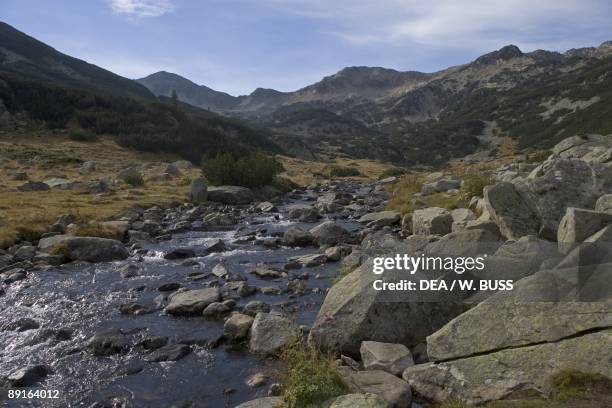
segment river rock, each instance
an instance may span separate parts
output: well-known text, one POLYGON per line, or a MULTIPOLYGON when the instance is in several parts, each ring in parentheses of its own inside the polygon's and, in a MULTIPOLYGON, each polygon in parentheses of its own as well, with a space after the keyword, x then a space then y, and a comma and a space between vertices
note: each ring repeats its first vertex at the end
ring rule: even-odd
POLYGON ((219 302, 220 296, 218 288, 211 287, 211 288, 192 290, 188 290, 171 294, 169 298, 170 302, 164 309, 167 313, 174 315, 188 315, 201 314, 207 306, 214 302, 219 302))
POLYGON ((196 254, 194 250, 190 248, 175 248, 164 255, 164 259, 172 260, 181 259, 191 258, 196 256, 196 254))
POLYGON ((323 406, 326 408, 389 408, 387 401, 375 394, 369 393, 365 393, 363 394, 347 394, 332 399, 325 402, 323 406))
POLYGON ((202 203, 207 201, 208 195, 208 188, 205 179, 201 178, 197 178, 191 182, 190 188, 189 197, 191 201, 197 203, 202 203))
POLYGON ((12 387, 31 387, 35 385, 45 378, 51 372, 50 368, 44 365, 32 365, 27 367, 17 370, 9 374, 7 378, 12 387))
POLYGON ((249 347, 250 351, 257 354, 270 355, 277 353, 296 335, 296 330, 292 322, 279 315, 268 313, 257 313, 250 330, 250 336, 249 347))
MULTIPOLYGON (((585 372, 601 374, 612 378, 612 369, 609 362, 612 357, 612 330, 604 330, 550 343, 546 343, 506 349, 482 355, 470 356, 447 362, 431 363, 416 365, 405 370, 403 376, 415 392, 427 399, 438 403, 452 399, 457 399, 467 404, 480 404, 490 401, 502 399, 516 392, 536 392, 545 395, 550 391, 549 376, 568 367, 585 372)), ((483 331, 479 331, 479 338, 487 337, 482 335, 483 331)))
POLYGON ((245 402, 235 407, 236 408, 279 408, 283 406, 283 399, 280 397, 264 397, 245 402))
POLYGON ((328 260, 327 255, 323 254, 312 254, 310 255, 306 255, 288 258, 290 262, 296 262, 306 267, 314 267, 319 266, 325 264, 328 260))
POLYGON ((154 362, 175 361, 179 360, 190 354, 191 350, 190 346, 183 344, 173 344, 169 345, 166 345, 159 348, 154 351, 146 357, 146 361, 150 362, 154 362))
POLYGON ((56 236, 40 239, 38 246, 39 250, 47 253, 60 252, 68 258, 73 261, 103 262, 126 259, 129 255, 128 251, 122 243, 116 240, 93 237, 79 237, 64 235, 56 235, 56 236))
POLYGON ((355 371, 346 367, 339 367, 338 371, 343 380, 352 392, 361 393, 371 393, 377 395, 387 401, 390 408, 410 408, 412 401, 412 392, 408 383, 397 377, 384 371, 379 370, 355 371))
POLYGON ((96 356, 107 356, 127 352, 130 346, 126 335, 120 329, 111 329, 96 333, 89 341, 86 348, 89 352, 96 356))
POLYGON ((431 207, 429 208, 414 210, 412 217, 412 233, 416 235, 444 235, 450 233, 452 229, 453 218, 447 210, 437 207, 431 207))
POLYGON ((207 306, 203 311, 203 316, 210 318, 220 318, 227 314, 231 312, 231 308, 227 305, 223 303, 219 302, 213 302, 207 306))
POLYGON ((208 200, 210 201, 233 205, 248 204, 252 202, 254 198, 253 193, 249 188, 237 186, 217 186, 217 187, 208 187, 208 200))
POLYGON ((269 313, 271 309, 269 304, 262 301, 251 301, 246 304, 243 309, 243 313, 255 317, 259 313, 269 313))
POLYGON ((314 238, 311 233, 302 229, 298 227, 291 227, 284 232, 283 237, 282 243, 286 246, 295 247, 299 246, 301 247, 306 246, 312 244, 314 238))
POLYGON ((264 201, 257 204, 256 208, 262 212, 266 213, 277 212, 278 212, 278 208, 272 203, 268 201, 264 201))
POLYGON ((393 225, 397 224, 400 221, 401 217, 400 213, 396 211, 384 211, 380 212, 370 213, 362 216, 358 221, 365 224, 371 228, 375 228, 393 225))
POLYGON ((17 187, 19 191, 27 192, 38 191, 45 191, 50 189, 49 185, 45 184, 47 183, 40 182, 29 181, 17 187))
POLYGON ((344 243, 350 243, 355 240, 354 236, 344 228, 333 221, 326 221, 310 230, 310 232, 314 238, 315 242, 320 246, 332 246, 344 243))
POLYGON ((413 358, 409 349, 405 346, 401 344, 397 344, 369 341, 365 341, 361 343, 360 352, 363 365, 366 370, 382 370, 397 376, 401 375, 405 369, 414 364, 413 358))
POLYGON ((229 271, 223 263, 218 263, 220 264, 215 265, 212 270, 212 274, 220 278, 225 278, 229 275, 229 271))
POLYGON ((310 205, 297 204, 287 207, 287 215, 290 220, 309 223, 312 222, 316 222, 321 217, 317 209, 310 205))
POLYGON ((224 336, 230 341, 240 341, 245 339, 248 337, 249 331, 253 323, 254 319, 253 317, 248 315, 239 313, 235 313, 227 319, 224 325, 224 336))
POLYGON ((559 252, 563 254, 567 254, 575 247, 589 237, 599 231, 608 224, 612 224, 612 214, 609 213, 568 207, 564 216, 561 220, 557 235, 557 240, 559 248, 559 252))

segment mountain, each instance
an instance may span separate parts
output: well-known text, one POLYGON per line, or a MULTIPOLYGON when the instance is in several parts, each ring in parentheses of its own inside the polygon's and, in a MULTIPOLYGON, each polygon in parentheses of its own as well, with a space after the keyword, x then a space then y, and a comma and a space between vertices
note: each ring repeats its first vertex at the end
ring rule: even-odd
POLYGON ((21 32, 4 22, 0 22, 0 73, 13 74, 43 82, 67 87, 100 92, 116 95, 136 97, 150 100, 154 100, 155 96, 145 87, 133 81, 86 62, 59 52, 53 48, 21 32))
POLYGON ((96 66, 64 54, 4 23, 0 23, 0 129, 13 129, 18 126, 37 126, 44 125, 50 128, 66 129, 70 133, 86 133, 91 140, 97 134, 115 136, 118 143, 137 150, 172 152, 194 162, 200 162, 203 156, 213 157, 219 153, 228 152, 241 155, 257 150, 280 152, 280 148, 268 138, 268 130, 247 125, 235 118, 230 118, 181 102, 166 97, 153 95, 145 86, 96 66))
POLYGON ((205 86, 196 84, 176 74, 161 71, 135 81, 146 87, 157 96, 171 96, 173 91, 176 91, 178 98, 182 101, 190 104, 199 107, 214 111, 221 111, 229 109, 236 105, 238 99, 226 93, 219 92, 205 86))
MULTIPOLYGON (((516 46, 509 45, 481 56, 470 62, 432 73, 404 72, 378 67, 348 67, 313 84, 293 92, 284 92, 258 88, 251 95, 235 97, 226 106, 213 109, 220 113, 253 121, 272 129, 277 142, 302 141, 312 150, 321 152, 332 151, 404 164, 430 164, 462 156, 487 147, 492 151, 495 138, 507 136, 517 139, 522 147, 536 146, 546 148, 565 137, 581 132, 612 133, 612 42, 605 42, 599 46, 569 50, 564 53, 541 50, 525 53, 516 46)), ((153 85, 147 86, 155 93, 153 85)))

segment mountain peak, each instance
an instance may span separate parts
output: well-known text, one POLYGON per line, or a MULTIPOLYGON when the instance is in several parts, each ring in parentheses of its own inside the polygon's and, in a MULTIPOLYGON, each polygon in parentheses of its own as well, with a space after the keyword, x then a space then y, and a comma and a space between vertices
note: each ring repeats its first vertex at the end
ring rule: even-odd
POLYGON ((500 48, 500 49, 483 55, 475 60, 474 63, 482 65, 487 65, 494 64, 501 60, 502 61, 506 61, 514 58, 518 58, 524 55, 522 51, 515 45, 511 44, 500 48))

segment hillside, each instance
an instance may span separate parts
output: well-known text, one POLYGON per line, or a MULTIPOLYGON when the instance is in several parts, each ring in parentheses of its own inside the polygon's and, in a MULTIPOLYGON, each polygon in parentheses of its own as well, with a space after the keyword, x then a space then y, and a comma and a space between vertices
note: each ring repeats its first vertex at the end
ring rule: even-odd
POLYGON ((254 149, 280 153, 280 148, 268 139, 265 131, 247 125, 236 119, 226 118, 212 112, 166 98, 153 96, 144 86, 95 66, 63 54, 3 23, 0 30, 0 130, 15 130, 20 128, 45 127, 53 129, 68 129, 74 137, 91 139, 105 135, 112 135, 122 146, 144 151, 174 153, 194 162, 200 162, 203 156, 210 157, 222 152, 230 151, 236 155, 245 154, 254 149))
POLYGON ((154 100, 154 95, 141 85, 94 65, 59 52, 51 47, 17 30, 4 22, 0 22, 0 73, 6 73, 15 74, 35 80, 73 88, 139 98, 154 100))
MULTIPOLYGON (((226 115, 236 116, 260 123, 274 130, 277 142, 303 139, 310 150, 322 152, 327 150, 338 151, 355 156, 386 160, 405 165, 438 163, 484 149, 489 151, 494 148, 485 132, 487 122, 495 129, 495 137, 509 136, 518 140, 521 147, 549 147, 563 138, 579 132, 609 133, 612 128, 612 96, 609 91, 612 84, 612 42, 606 42, 597 47, 574 49, 561 53, 541 50, 525 53, 515 46, 510 45, 484 55, 469 63, 432 73, 404 72, 381 68, 359 67, 346 68, 314 84, 293 92, 258 89, 248 96, 235 97, 225 108, 212 109, 226 115)), ((184 98, 177 89, 179 100, 184 98)))

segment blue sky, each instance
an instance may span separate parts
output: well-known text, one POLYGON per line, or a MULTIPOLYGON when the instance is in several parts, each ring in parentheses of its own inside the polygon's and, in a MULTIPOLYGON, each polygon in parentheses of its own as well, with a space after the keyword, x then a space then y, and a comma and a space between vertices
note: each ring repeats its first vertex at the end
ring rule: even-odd
POLYGON ((257 86, 287 91, 298 89, 350 65, 382 66, 402 70, 432 71, 467 62, 484 53, 512 43, 527 51, 540 48, 563 51, 572 47, 593 46, 612 38, 612 2, 605 0, 258 0, 86 0, 74 1, 0 0, 0 19, 33 36, 61 51, 131 78, 141 77, 160 70, 175 72, 201 84, 236 95, 251 93, 257 86))

